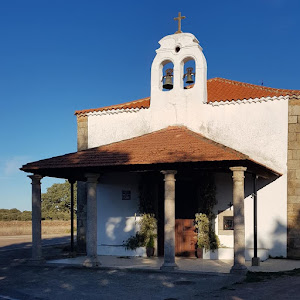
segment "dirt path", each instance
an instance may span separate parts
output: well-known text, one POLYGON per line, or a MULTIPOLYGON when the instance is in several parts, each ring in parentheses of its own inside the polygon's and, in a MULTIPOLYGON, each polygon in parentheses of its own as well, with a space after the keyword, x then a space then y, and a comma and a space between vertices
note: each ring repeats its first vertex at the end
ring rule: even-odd
MULTIPOLYGON (((7 250, 8 248, 13 249, 26 246, 31 246, 32 239, 32 235, 22 235, 18 236, 0 236, 0 251, 7 250)), ((50 235, 43 235, 42 238, 42 244, 45 245, 49 245, 63 242, 68 242, 70 238, 70 236, 65 234, 61 234, 61 235, 57 234, 54 234, 50 235)))

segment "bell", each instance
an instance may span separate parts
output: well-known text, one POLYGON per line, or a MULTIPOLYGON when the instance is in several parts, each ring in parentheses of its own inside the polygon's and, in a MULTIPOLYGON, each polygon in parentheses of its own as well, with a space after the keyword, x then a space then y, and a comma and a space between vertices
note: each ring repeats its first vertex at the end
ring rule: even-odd
POLYGON ((186 83, 189 84, 195 83, 194 82, 193 78, 192 76, 196 74, 192 73, 193 72, 193 68, 192 67, 188 67, 187 69, 187 73, 183 76, 186 77, 187 77, 186 83))
POLYGON ((192 74, 187 74, 187 78, 186 82, 187 84, 191 84, 195 82, 194 81, 192 77, 192 74))
POLYGON ((164 78, 162 79, 165 79, 165 81, 163 85, 163 88, 169 90, 173 89, 173 83, 172 76, 173 78, 172 72, 173 74, 173 69, 167 69, 166 71, 166 75, 162 77, 164 78))
POLYGON ((167 75, 165 78, 165 83, 163 84, 163 88, 166 89, 170 90, 174 88, 173 87, 172 76, 167 75))

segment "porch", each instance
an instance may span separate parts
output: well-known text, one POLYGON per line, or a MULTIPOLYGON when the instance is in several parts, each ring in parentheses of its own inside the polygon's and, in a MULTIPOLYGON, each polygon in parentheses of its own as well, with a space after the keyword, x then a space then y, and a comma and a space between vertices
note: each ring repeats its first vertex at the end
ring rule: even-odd
POLYGON ((40 261, 42 257, 40 238, 41 204, 41 192, 40 181, 43 176, 48 176, 68 179, 72 183, 76 181, 85 181, 86 191, 85 217, 86 223, 86 250, 87 256, 84 261, 85 265, 93 267, 105 263, 98 257, 97 246, 97 187, 101 182, 103 173, 116 171, 121 172, 158 172, 162 174, 162 180, 164 187, 164 198, 161 202, 164 209, 164 239, 163 243, 164 259, 157 258, 154 262, 164 269, 173 269, 179 267, 175 261, 175 175, 181 171, 191 172, 193 170, 201 170, 213 172, 231 173, 232 199, 234 211, 234 262, 230 261, 231 272, 245 272, 245 235, 244 212, 244 200, 245 196, 244 186, 245 170, 255 177, 258 175, 264 178, 281 175, 254 161, 246 155, 210 140, 183 127, 168 127, 168 128, 149 134, 128 140, 85 150, 24 165, 21 170, 35 174, 29 176, 32 180, 33 237, 33 260, 40 261))

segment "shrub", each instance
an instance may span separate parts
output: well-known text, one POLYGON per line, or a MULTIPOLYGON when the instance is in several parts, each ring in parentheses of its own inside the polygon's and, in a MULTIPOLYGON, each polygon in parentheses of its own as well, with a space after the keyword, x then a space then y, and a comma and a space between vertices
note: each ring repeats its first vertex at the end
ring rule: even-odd
POLYGON ((198 213, 195 216, 195 226, 197 233, 197 245, 199 248, 203 248, 206 250, 210 250, 214 251, 214 250, 218 249, 220 244, 219 239, 212 227, 212 225, 209 220, 206 214, 198 213))
POLYGON ((128 250, 134 250, 140 247, 145 247, 143 246, 155 248, 154 247, 154 240, 157 236, 156 232, 157 230, 157 221, 154 215, 152 214, 143 214, 139 222, 140 228, 140 229, 135 235, 130 237, 125 241, 123 242, 123 246, 128 250))

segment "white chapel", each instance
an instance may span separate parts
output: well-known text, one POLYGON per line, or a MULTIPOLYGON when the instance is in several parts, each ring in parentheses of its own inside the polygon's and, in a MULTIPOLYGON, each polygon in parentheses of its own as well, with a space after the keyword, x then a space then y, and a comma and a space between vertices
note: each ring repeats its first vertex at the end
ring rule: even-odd
POLYGON ((152 212, 157 220, 157 239, 155 243, 155 255, 164 257, 162 268, 171 269, 176 268, 175 255, 194 255, 195 247, 193 221, 195 214, 204 212, 209 205, 205 192, 210 185, 216 199, 211 211, 213 216, 212 225, 221 245, 214 251, 204 251, 202 259, 233 259, 232 272, 245 270, 245 260, 251 260, 254 265, 271 257, 300 258, 300 90, 291 90, 266 87, 220 78, 207 79, 207 62, 198 40, 192 33, 182 33, 180 24, 182 17, 178 14, 178 31, 161 39, 151 67, 151 97, 110 106, 76 111, 78 130, 77 152, 26 164, 20 170, 32 173, 33 233, 33 259, 41 260, 41 179, 46 176, 68 179, 72 183, 77 182, 77 251, 87 256, 86 264, 92 266, 101 264, 97 255, 146 256, 144 247, 127 251, 122 244, 139 230, 139 218, 142 213, 152 212))

